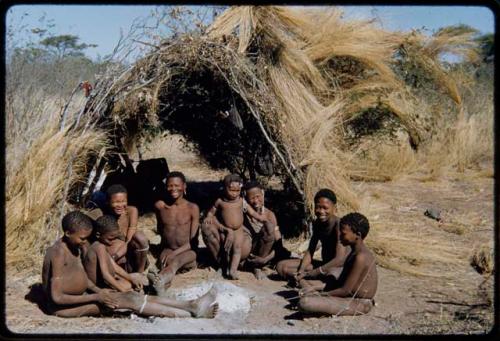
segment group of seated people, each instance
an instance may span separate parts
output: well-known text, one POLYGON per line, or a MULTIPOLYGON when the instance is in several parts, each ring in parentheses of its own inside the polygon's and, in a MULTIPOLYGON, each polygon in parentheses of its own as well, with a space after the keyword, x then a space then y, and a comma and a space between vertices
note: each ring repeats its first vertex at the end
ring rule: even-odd
POLYGON ((207 212, 201 224, 199 206, 186 199, 186 178, 181 172, 170 172, 166 179, 166 196, 154 204, 158 232, 161 237, 159 248, 152 254, 157 261, 159 271, 146 273, 148 266, 149 242, 144 233, 138 229, 138 209, 128 204, 127 189, 120 184, 111 185, 107 190, 106 203, 102 209, 88 214, 78 211, 69 212, 62 220, 63 237, 46 250, 43 267, 43 287, 46 295, 48 312, 57 316, 70 317, 104 314, 115 311, 129 311, 145 316, 213 318, 217 313, 216 293, 212 289, 196 300, 178 301, 167 297, 167 290, 178 272, 196 268, 198 254, 198 234, 201 226, 201 234, 214 264, 229 280, 239 280, 238 269, 251 269, 259 280, 264 278, 263 266, 270 265, 299 292, 297 306, 303 313, 343 315, 355 315, 367 313, 374 304, 373 298, 377 288, 377 275, 374 256, 363 243, 369 229, 368 219, 359 213, 350 213, 339 219, 336 215, 336 195, 329 189, 319 189, 314 199, 316 217, 309 246, 302 258, 288 251, 284 246, 275 214, 264 205, 264 190, 258 182, 251 181, 244 185, 239 175, 232 174, 224 177, 222 194, 207 212), (321 262, 312 258, 321 242, 321 262), (144 294, 144 288, 153 287, 156 295, 144 294))

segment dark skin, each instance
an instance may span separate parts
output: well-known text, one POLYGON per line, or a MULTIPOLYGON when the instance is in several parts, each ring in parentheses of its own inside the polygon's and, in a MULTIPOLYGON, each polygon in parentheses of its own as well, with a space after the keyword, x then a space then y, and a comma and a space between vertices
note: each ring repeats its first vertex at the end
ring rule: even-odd
MULTIPOLYGON (((244 239, 242 249, 242 259, 247 259, 247 262, 252 266, 255 277, 260 280, 265 278, 265 274, 261 270, 263 266, 269 263, 273 258, 275 254, 272 249, 275 241, 280 239, 281 235, 277 226, 277 220, 275 214, 270 210, 264 207, 264 190, 258 187, 254 187, 246 191, 245 196, 246 200, 253 209, 266 217, 266 222, 262 225, 260 233, 258 235, 259 240, 257 242, 253 251, 252 239, 249 237, 244 239)), ((248 222, 252 222, 252 218, 247 215, 248 222)), ((252 228, 252 226, 247 226, 248 228, 252 228)))
POLYGON ((336 206, 329 198, 320 197, 315 203, 315 211, 316 219, 313 224, 313 234, 309 243, 309 246, 301 260, 292 259, 279 262, 277 266, 277 270, 280 275, 287 279, 292 279, 298 282, 305 277, 312 278, 329 273, 339 274, 344 263, 347 253, 346 247, 339 242, 339 220, 336 216, 336 206), (314 268, 312 263, 313 259, 313 255, 317 248, 319 242, 321 242, 322 248, 322 265, 314 268))
POLYGON ((127 309, 146 316, 214 318, 218 310, 218 305, 215 301, 215 293, 213 289, 197 299, 186 301, 178 301, 160 297, 148 296, 147 301, 145 296, 139 293, 131 291, 123 293, 99 288, 88 278, 81 260, 81 249, 92 232, 91 226, 87 229, 81 229, 74 232, 65 232, 65 236, 47 249, 42 270, 42 280, 44 289, 52 303, 50 309, 52 314, 62 317, 73 317, 101 315, 104 311, 103 307, 106 306, 111 309, 127 309))
POLYGON ((106 286, 121 292, 131 291, 133 287, 137 290, 141 290, 143 285, 147 283, 147 279, 139 273, 128 273, 113 260, 107 249, 114 241, 120 237, 120 230, 116 230, 108 231, 102 234, 98 234, 98 240, 92 244, 85 257, 84 266, 89 279, 95 284, 99 286, 106 286))
POLYGON ((196 266, 196 254, 191 248, 191 240, 196 236, 199 226, 199 209, 197 205, 188 201, 183 197, 186 190, 186 185, 182 178, 176 177, 172 177, 167 180, 167 189, 168 197, 167 202, 160 200, 155 203, 155 208, 157 220, 157 228, 158 232, 161 236, 162 251, 160 255, 160 264, 161 270, 158 278, 154 284, 158 294, 162 294, 169 287, 172 280, 179 269, 186 268, 192 268, 196 266))
POLYGON ((300 297, 299 304, 300 310, 306 313, 320 313, 331 314, 339 316, 344 315, 356 315, 365 314, 370 311, 373 305, 372 301, 377 289, 378 282, 375 258, 371 251, 365 245, 363 239, 359 233, 355 233, 349 225, 342 225, 340 231, 340 238, 343 245, 350 246, 352 250, 347 259, 338 280, 329 283, 326 281, 308 281, 304 279, 299 282, 302 288, 299 292, 300 297))
MULTIPOLYGON (((214 205, 207 214, 203 224, 203 233, 209 250, 212 254, 216 261, 220 262, 219 255, 221 243, 230 263, 228 275, 229 279, 238 279, 237 269, 241 258, 244 235, 243 226, 243 210, 244 200, 240 197, 241 191, 241 183, 237 182, 233 182, 225 186, 224 197, 217 199, 214 205), (221 222, 215 218, 216 213, 220 213, 221 222)), ((258 213, 250 206, 246 204, 246 209, 249 215, 262 222, 267 221, 267 217, 258 213)))
POLYGON ((117 304, 116 299, 112 297, 110 290, 101 289, 94 285, 88 278, 81 262, 81 248, 86 242, 91 233, 92 228, 84 228, 71 232, 65 231, 64 237, 55 242, 52 246, 47 249, 44 259, 42 271, 42 279, 43 287, 49 299, 52 303, 51 312, 55 315, 63 317, 73 317, 97 315, 101 314, 103 304, 113 309, 117 304))
POLYGON ((127 193, 114 193, 109 199, 107 212, 116 217, 119 225, 122 238, 117 239, 107 248, 112 257, 120 266, 125 267, 127 262, 126 255, 129 248, 135 251, 136 261, 131 267, 131 270, 138 272, 144 272, 147 260, 147 251, 149 243, 146 237, 141 231, 137 231, 138 215, 138 211, 136 207, 128 205, 128 200, 127 193))

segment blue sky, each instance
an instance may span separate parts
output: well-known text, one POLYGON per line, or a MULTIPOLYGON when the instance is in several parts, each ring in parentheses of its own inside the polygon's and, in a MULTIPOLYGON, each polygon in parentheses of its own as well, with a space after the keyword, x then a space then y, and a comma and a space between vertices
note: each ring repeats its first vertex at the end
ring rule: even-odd
MULTIPOLYGON (((51 20, 55 25, 52 31, 56 34, 71 34, 78 35, 83 43, 95 43, 99 47, 88 50, 87 54, 92 57, 108 55, 115 46, 120 36, 120 30, 127 31, 135 18, 142 18, 147 17, 155 6, 115 5, 95 5, 91 6, 71 5, 22 5, 11 7, 7 13, 7 23, 19 28, 23 25, 28 29, 40 26, 39 19, 45 15, 46 20, 51 20), (23 17, 23 13, 28 15, 23 17)), ((381 21, 382 28, 390 30, 409 31, 413 29, 425 28, 429 33, 441 27, 458 24, 468 24, 483 33, 494 32, 495 19, 493 13, 487 7, 475 6, 453 6, 342 6, 346 18, 356 18, 365 19, 374 17, 381 21)))

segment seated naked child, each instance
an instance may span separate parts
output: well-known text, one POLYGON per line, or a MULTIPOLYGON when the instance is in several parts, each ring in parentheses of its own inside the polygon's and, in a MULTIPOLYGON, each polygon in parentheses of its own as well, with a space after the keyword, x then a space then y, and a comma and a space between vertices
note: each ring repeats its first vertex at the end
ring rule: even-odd
POLYGON ((277 271, 283 278, 297 282, 306 277, 311 278, 321 277, 332 271, 337 274, 339 274, 344 263, 347 252, 346 248, 339 242, 339 218, 335 215, 336 211, 336 196, 333 191, 326 189, 321 189, 316 194, 314 198, 315 211, 316 219, 313 223, 313 231, 308 248, 303 256, 302 260, 296 259, 283 260, 277 264, 277 271), (319 242, 321 242, 321 261, 312 258, 317 248, 319 242))
POLYGON ((377 273, 374 254, 364 245, 364 240, 369 230, 369 223, 365 216, 359 213, 349 213, 340 220, 340 240, 343 245, 351 247, 351 251, 347 257, 341 273, 337 280, 336 276, 328 275, 322 281, 301 279, 300 284, 302 288, 298 293, 301 297, 298 303, 299 309, 305 313, 315 313, 339 315, 357 315, 369 313, 374 304, 373 298, 377 289, 377 273))
POLYGON ((149 243, 147 238, 142 231, 137 231, 138 216, 138 212, 137 208, 128 204, 128 196, 126 188, 119 184, 113 184, 107 190, 107 204, 103 214, 112 215, 117 219, 122 237, 114 240, 112 244, 108 249, 113 259, 128 272, 144 272, 147 264, 147 255, 149 248, 149 243))
POLYGON ((112 246, 114 241, 120 237, 120 229, 117 221, 114 216, 107 215, 99 217, 96 221, 96 241, 91 245, 86 254, 84 260, 84 266, 87 274, 90 280, 99 287, 107 287, 122 292, 131 291, 133 288, 139 291, 143 288, 141 287, 148 284, 147 278, 142 273, 128 273, 115 262, 112 258, 109 250, 112 246))
POLYGON ((92 220, 84 214, 78 211, 73 211, 65 215, 62 221, 63 237, 55 242, 52 246, 47 249, 44 259, 42 273, 42 282, 47 301, 47 307, 50 314, 65 317, 74 317, 100 315, 115 310, 129 310, 144 316, 187 317, 213 318, 218 310, 218 305, 215 301, 215 293, 212 288, 204 295, 195 300, 181 301, 145 295, 132 291, 124 293, 99 288, 88 278, 81 260, 82 247, 92 232, 92 220))
POLYGON ((229 279, 238 279, 237 270, 240 262, 243 242, 244 238, 243 224, 244 218, 243 214, 247 212, 249 216, 259 221, 264 222, 268 221, 268 216, 257 213, 241 196, 242 179, 237 174, 232 174, 224 177, 224 193, 222 198, 217 199, 214 205, 209 211, 204 221, 204 236, 206 240, 207 246, 216 260, 220 262, 219 252, 221 251, 220 244, 224 243, 225 260, 229 263, 229 270, 227 274, 229 279), (214 218, 217 213, 218 219, 214 218))
POLYGON ((160 296, 169 287, 171 282, 178 270, 183 269, 190 269, 196 267, 196 252, 191 248, 191 243, 198 234, 199 224, 199 209, 197 205, 188 201, 184 197, 186 189, 186 180, 184 175, 180 172, 170 172, 167 176, 166 184, 167 196, 166 201, 160 200, 156 201, 155 207, 157 222, 157 230, 161 237, 161 253, 159 257, 160 268, 161 270, 158 277, 154 280, 153 285, 160 296))
POLYGON ((246 259, 246 263, 253 271, 256 278, 260 280, 267 277, 261 269, 266 265, 274 265, 280 261, 286 259, 291 258, 292 253, 284 247, 282 238, 275 214, 272 210, 264 206, 265 198, 265 193, 261 184, 256 181, 250 181, 244 185, 245 193, 245 198, 250 206, 258 213, 267 216, 268 221, 263 223, 245 214, 244 225, 245 237, 242 249, 242 259, 246 259))

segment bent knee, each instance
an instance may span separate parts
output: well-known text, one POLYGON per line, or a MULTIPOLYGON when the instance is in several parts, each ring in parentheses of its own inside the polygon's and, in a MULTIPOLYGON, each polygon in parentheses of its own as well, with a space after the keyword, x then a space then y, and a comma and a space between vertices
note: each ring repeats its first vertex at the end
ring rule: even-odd
POLYGON ((149 241, 145 234, 141 231, 136 231, 133 237, 134 241, 138 244, 139 247, 144 248, 148 246, 149 245, 149 241))
POLYGON ((218 231, 211 225, 202 225, 201 229, 202 235, 205 238, 213 238, 216 236, 218 236, 218 231))

